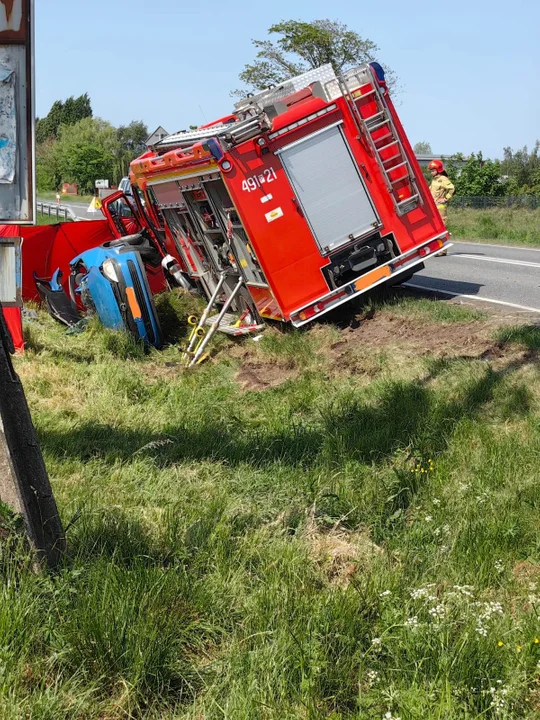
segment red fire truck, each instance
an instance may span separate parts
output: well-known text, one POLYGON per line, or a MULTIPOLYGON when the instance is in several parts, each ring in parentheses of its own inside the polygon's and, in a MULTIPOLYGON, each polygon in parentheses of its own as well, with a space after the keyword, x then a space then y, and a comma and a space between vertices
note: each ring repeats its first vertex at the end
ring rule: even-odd
MULTIPOLYGON (((253 328, 261 318, 289 321, 298 327, 380 284, 402 282, 423 266, 423 261, 448 245, 448 235, 391 100, 380 65, 371 63, 337 76, 328 64, 237 103, 232 114, 192 132, 179 132, 164 138, 131 165, 131 184, 139 215, 132 227, 113 216, 120 234, 135 231, 137 222, 147 227, 180 265, 186 283, 198 287, 212 302, 227 299, 233 310, 248 312, 253 328)), ((115 193, 103 203, 106 215, 122 201, 128 209, 128 200, 115 193)))

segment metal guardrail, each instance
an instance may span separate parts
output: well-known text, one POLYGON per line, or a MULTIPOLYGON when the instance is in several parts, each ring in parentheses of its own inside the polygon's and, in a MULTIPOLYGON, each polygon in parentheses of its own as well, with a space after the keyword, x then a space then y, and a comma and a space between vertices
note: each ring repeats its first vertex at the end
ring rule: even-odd
POLYGON ((49 217, 55 217, 59 222, 61 218, 66 221, 70 220, 75 221, 79 221, 84 219, 77 216, 72 208, 52 202, 37 201, 37 212, 49 217))

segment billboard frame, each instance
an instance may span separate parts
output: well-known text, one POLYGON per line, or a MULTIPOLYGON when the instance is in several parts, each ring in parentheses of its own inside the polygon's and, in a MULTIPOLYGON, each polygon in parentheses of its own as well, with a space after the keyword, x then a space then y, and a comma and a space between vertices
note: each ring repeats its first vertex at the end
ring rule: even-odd
POLYGON ((24 97, 16 96, 17 102, 26 104, 24 123, 17 117, 17 156, 15 181, 11 184, 0 184, 0 223, 10 225, 33 225, 36 221, 37 206, 35 165, 36 161, 36 150, 35 133, 36 129, 35 110, 35 22, 35 0, 19 0, 23 14, 19 30, 9 30, 0 31, 0 52, 12 48, 24 48, 25 70, 24 86, 26 91, 24 97), (13 188, 13 194, 18 202, 13 202, 12 207, 8 207, 10 201, 5 199, 9 191, 6 191, 2 200, 2 190, 6 187, 13 188), (21 139, 26 135, 23 157, 21 139))

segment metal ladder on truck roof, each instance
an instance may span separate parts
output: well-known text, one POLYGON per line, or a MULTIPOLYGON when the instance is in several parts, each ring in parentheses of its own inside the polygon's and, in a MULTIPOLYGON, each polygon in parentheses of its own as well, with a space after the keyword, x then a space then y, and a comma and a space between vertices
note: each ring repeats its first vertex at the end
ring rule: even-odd
POLYGON ((358 129, 369 145, 376 159, 397 212, 400 216, 409 213, 423 202, 416 182, 416 178, 373 71, 370 66, 366 65, 350 71, 338 78, 341 91, 350 109, 358 129), (369 113, 361 114, 360 102, 369 113), (364 85, 371 85, 370 90, 362 91, 364 85))

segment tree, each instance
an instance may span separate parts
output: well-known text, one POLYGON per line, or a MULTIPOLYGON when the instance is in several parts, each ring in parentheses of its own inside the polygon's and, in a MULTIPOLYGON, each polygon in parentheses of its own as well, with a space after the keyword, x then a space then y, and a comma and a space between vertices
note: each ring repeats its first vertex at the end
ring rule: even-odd
POLYGON ((448 173, 455 186, 456 196, 500 196, 505 194, 505 186, 501 179, 501 167, 499 161, 484 160, 481 152, 470 156, 463 167, 459 167, 464 160, 463 155, 456 155, 449 159, 445 164, 448 173))
POLYGON ((115 181, 128 174, 129 170, 129 163, 147 150, 146 141, 149 135, 147 125, 142 121, 132 121, 128 126, 120 126, 117 130, 117 137, 119 144, 119 152, 116 171, 117 177, 115 181))
POLYGON ((36 150, 36 183, 38 190, 54 191, 58 189, 62 181, 61 173, 59 167, 59 161, 56 148, 57 142, 52 137, 37 145, 36 150))
POLYGON ((508 191, 509 194, 514 194, 531 192, 538 184, 536 180, 537 174, 540 170, 540 141, 537 141, 532 151, 529 153, 527 146, 515 152, 509 147, 504 148, 503 153, 503 160, 501 163, 501 170, 503 175, 507 179, 508 191))
POLYGON ((36 126, 36 140, 38 144, 50 138, 57 138, 58 129, 62 121, 64 104, 62 101, 55 101, 46 117, 42 119, 38 119, 36 126))
POLYGON ((113 126, 99 118, 86 118, 73 125, 65 125, 61 126, 55 148, 59 174, 64 182, 78 183, 81 192, 93 192, 95 179, 114 179, 115 169, 120 151, 120 146, 117 135, 117 131, 113 126))
MULTIPOLYGON (((340 73, 365 62, 375 61, 378 50, 376 44, 364 38, 340 22, 323 19, 306 22, 291 20, 272 25, 268 31, 268 35, 277 36, 277 40, 251 40, 257 51, 255 62, 245 66, 239 77, 248 87, 249 91, 261 91, 271 85, 280 83, 290 78, 330 62, 336 73, 340 73)), ((395 75, 386 69, 388 86, 395 87, 395 75)), ((247 91, 237 90, 232 94, 245 95, 247 91)))
POLYGON ((76 98, 71 96, 64 102, 60 100, 54 102, 46 118, 38 119, 36 125, 36 139, 37 143, 43 142, 49 138, 57 138, 61 125, 72 125, 87 117, 92 117, 92 110, 89 95, 86 93, 76 98))
POLYGON ((429 142, 422 141, 415 144, 413 149, 415 154, 419 155, 420 154, 432 154, 431 146, 429 142))

